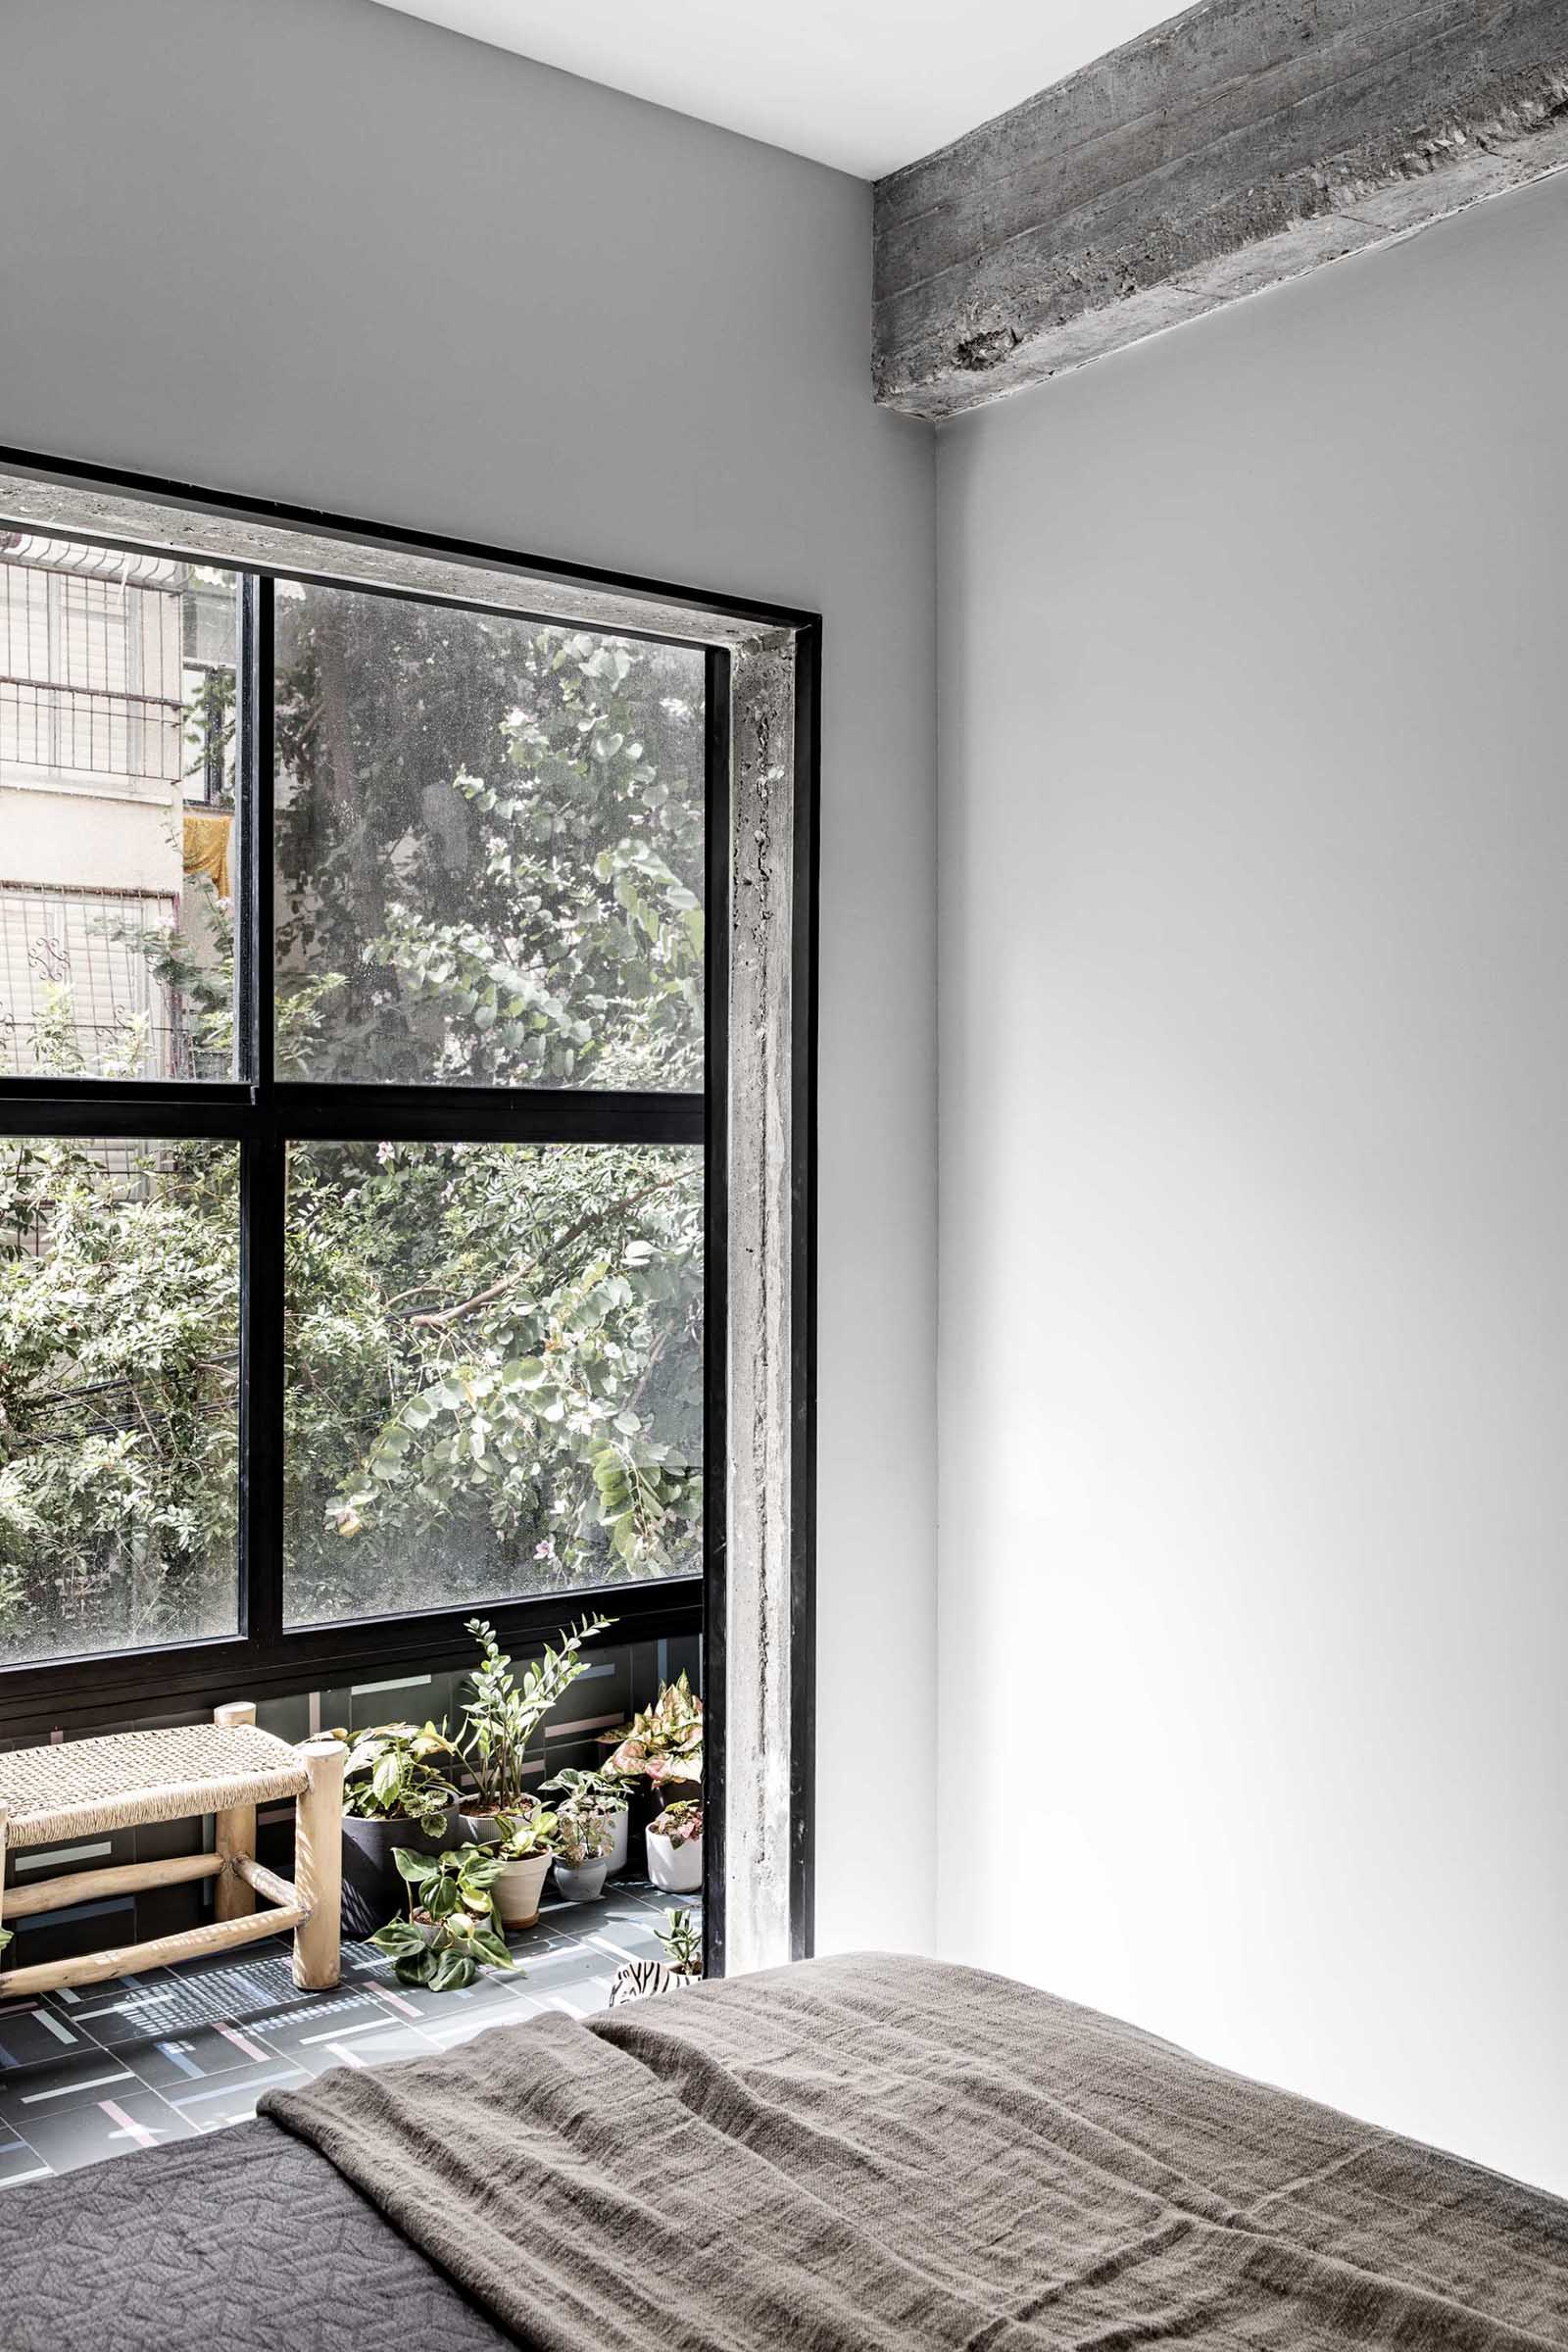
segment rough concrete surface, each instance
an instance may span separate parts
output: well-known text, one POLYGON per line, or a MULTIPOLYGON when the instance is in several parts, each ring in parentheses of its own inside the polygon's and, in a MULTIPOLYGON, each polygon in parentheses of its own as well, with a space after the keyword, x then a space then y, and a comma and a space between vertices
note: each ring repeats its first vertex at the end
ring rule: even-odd
POLYGON ((876 187, 873 374, 880 403, 933 418, 956 414, 1337 259, 1401 237, 1471 204, 1568 165, 1568 3, 1558 0, 1206 0, 876 187))

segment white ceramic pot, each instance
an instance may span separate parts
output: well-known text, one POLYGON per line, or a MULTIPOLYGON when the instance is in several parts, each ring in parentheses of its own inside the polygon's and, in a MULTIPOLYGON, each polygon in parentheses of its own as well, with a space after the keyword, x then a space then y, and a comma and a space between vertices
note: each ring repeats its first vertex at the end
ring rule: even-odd
POLYGON ((563 1899, 572 1902, 593 1900, 602 1894, 610 1864, 608 1857, 601 1857, 574 1868, 557 1859, 555 1873, 556 1889, 563 1899))
POLYGON ((666 1892, 694 1892, 701 1888, 703 1874, 703 1840, 701 1837, 678 1843, 650 1828, 646 1834, 648 1875, 654 1886, 666 1892))
POLYGON ((552 1857, 545 1853, 511 1861, 504 1865, 493 1884, 491 1890, 503 1924, 510 1930, 531 1927, 537 1920, 542 1888, 552 1857))
POLYGON ((629 1810, 621 1805, 613 1814, 614 1831, 612 1844, 606 1860, 608 1873, 615 1874, 625 1870, 628 1859, 629 1810))

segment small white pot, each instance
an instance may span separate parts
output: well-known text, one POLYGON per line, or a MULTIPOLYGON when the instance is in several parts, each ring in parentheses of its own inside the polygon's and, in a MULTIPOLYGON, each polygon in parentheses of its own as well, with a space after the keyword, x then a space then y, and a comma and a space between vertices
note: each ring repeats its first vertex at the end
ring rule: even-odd
POLYGON ((628 1859, 629 1812, 625 1806, 620 1806, 613 1814, 614 1829, 613 1841, 607 1859, 607 1869, 610 1874, 617 1874, 626 1868, 628 1859))
POLYGON ((678 1843, 650 1828, 646 1834, 648 1875, 654 1886, 666 1892, 692 1892, 701 1888, 703 1876, 703 1840, 701 1837, 678 1843))
POLYGON ((530 1928, 537 1921, 541 1891, 553 1857, 546 1853, 511 1861, 504 1865, 493 1884, 491 1889, 502 1923, 509 1929, 530 1928))

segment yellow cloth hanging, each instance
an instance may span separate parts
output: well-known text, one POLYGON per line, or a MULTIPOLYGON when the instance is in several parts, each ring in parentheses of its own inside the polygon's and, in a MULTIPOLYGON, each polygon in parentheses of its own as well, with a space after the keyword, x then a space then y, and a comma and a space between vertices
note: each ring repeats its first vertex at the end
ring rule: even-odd
POLYGON ((220 898, 225 900, 231 897, 229 851, 232 817, 229 813, 198 811, 187 808, 183 820, 183 868, 186 875, 201 873, 212 881, 220 898))

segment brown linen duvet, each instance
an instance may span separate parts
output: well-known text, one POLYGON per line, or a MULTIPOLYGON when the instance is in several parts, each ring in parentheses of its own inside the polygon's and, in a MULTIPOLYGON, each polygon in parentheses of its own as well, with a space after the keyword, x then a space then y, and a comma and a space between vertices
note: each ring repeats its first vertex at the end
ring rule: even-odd
POLYGON ((551 2017, 495 2029, 457 2052, 374 2071, 338 2072, 263 2103, 266 2118, 206 2148, 163 2150, 5 2197, 0 2301, 2 2352, 476 2352, 509 2341, 550 2352, 892 2352, 900 2346, 974 2352, 1112 2352, 1158 2342, 1229 2352, 1322 2352, 1348 2345, 1485 2352, 1568 2348, 1568 2204, 1210 2066, 1125 2025, 995 1977, 925 1961, 870 1956, 808 1963, 578 2021, 551 2017), (239 2171, 222 2196, 219 2246, 206 2235, 198 2158, 239 2171), (243 2256, 258 2231, 272 2259, 243 2256))

